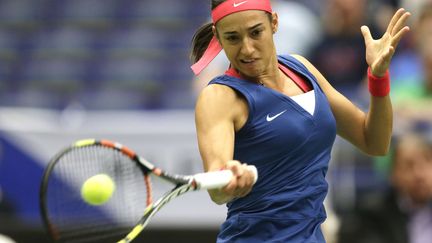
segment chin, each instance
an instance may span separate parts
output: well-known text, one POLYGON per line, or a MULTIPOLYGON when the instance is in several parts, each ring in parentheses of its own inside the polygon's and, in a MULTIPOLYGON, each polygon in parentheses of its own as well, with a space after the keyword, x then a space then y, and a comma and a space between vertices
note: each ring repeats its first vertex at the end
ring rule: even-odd
POLYGON ((259 76, 260 72, 259 70, 253 69, 248 69, 244 70, 240 70, 240 72, 244 75, 248 77, 255 77, 259 76))

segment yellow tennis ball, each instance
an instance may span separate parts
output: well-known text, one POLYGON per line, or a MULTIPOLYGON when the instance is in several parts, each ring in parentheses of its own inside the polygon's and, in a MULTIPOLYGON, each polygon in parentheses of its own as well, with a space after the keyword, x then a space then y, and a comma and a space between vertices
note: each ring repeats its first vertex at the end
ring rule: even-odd
POLYGON ((83 184, 81 190, 81 195, 84 201, 89 204, 97 206, 106 203, 110 199, 113 194, 115 190, 115 184, 113 180, 109 176, 105 174, 98 174, 91 177, 86 180, 83 184))

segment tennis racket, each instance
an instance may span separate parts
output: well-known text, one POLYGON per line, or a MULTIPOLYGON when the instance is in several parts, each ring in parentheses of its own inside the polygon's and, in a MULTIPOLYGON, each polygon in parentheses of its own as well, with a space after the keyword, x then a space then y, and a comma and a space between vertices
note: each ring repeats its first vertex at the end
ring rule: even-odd
MULTIPOLYGON (((78 141, 58 153, 49 163, 43 175, 40 192, 40 206, 43 221, 48 232, 52 239, 57 242, 110 242, 127 243, 135 239, 146 226, 151 218, 165 205, 173 199, 190 191, 220 188, 228 184, 232 177, 232 172, 228 170, 195 174, 187 176, 167 173, 154 165, 128 148, 118 143, 106 140, 87 139, 78 141), (84 201, 81 195, 81 189, 84 182, 89 178, 99 174, 107 175, 114 181, 115 189, 108 201, 100 205, 95 206, 84 201), (153 203, 153 188, 150 177, 160 178, 169 183, 161 183, 171 185, 164 189, 164 193, 153 203)), ((255 182, 257 178, 257 169, 253 166, 248 167, 255 175, 255 182)))

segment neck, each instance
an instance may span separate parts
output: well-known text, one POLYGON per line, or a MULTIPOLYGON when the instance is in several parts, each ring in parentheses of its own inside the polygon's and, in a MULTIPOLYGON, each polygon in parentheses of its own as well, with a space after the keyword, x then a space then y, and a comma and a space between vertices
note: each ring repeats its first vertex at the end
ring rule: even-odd
POLYGON ((259 76, 255 77, 247 77, 249 81, 250 80, 257 83, 267 87, 275 88, 279 88, 283 83, 284 79, 282 78, 284 77, 283 73, 279 70, 277 57, 275 54, 274 57, 269 63, 265 70, 259 76))

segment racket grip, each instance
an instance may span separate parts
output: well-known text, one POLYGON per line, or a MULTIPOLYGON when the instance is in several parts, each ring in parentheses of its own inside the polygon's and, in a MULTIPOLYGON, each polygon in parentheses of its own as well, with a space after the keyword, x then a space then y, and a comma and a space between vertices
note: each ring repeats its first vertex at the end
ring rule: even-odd
MULTIPOLYGON (((220 171, 215 171, 211 172, 201 173, 194 175, 194 179, 197 184, 197 189, 214 189, 221 188, 228 184, 231 180, 233 175, 231 170, 224 170, 220 171)), ((248 165, 247 167, 254 175, 254 181, 253 183, 255 184, 258 178, 258 173, 256 167, 252 165, 248 165)))

